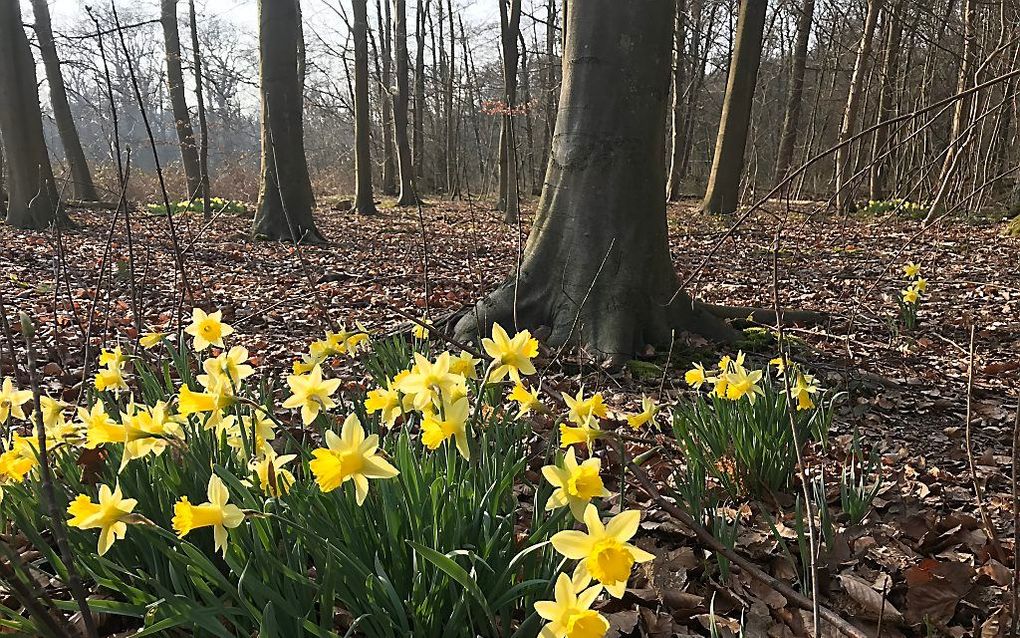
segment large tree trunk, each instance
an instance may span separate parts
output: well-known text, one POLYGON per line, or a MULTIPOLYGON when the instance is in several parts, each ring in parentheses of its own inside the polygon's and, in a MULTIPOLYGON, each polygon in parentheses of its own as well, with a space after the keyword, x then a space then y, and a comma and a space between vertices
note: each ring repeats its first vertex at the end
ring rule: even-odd
POLYGON ((199 149, 199 156, 201 180, 201 194, 203 202, 203 213, 206 218, 211 217, 211 193, 208 166, 208 155, 209 141, 203 82, 203 64, 199 45, 197 19, 194 0, 189 0, 189 12, 195 81, 195 91, 197 103, 201 138, 199 149))
POLYGON ((459 126, 459 114, 455 114, 454 109, 456 86, 456 43, 454 18, 455 14, 452 5, 452 0, 447 0, 447 13, 449 20, 449 45, 447 83, 444 94, 445 126, 446 184, 447 191, 452 199, 460 196, 458 148, 456 137, 459 126))
POLYGON ((686 62, 685 57, 686 29, 686 0, 676 0, 676 10, 675 43, 673 60, 672 85, 673 102, 670 115, 671 121, 671 137, 670 160, 666 189, 668 201, 675 201, 680 198, 682 187, 681 167, 683 160, 684 128, 683 109, 686 62))
POLYGON ((161 22, 165 40, 168 88, 172 111, 175 123, 188 190, 188 196, 191 197, 200 192, 202 185, 200 162, 189 112, 187 106, 181 61, 181 51, 177 17, 177 0, 161 0, 161 22))
POLYGON ((87 201, 97 201, 98 197, 70 108, 61 70, 61 65, 54 42, 47 0, 32 0, 33 11, 35 18, 35 29, 49 88, 50 100, 61 143, 67 160, 73 183, 73 192, 76 199, 87 201))
POLYGON ((369 215, 376 213, 373 195, 371 158, 368 53, 368 31, 367 0, 353 0, 353 31, 355 54, 355 142, 356 192, 354 209, 358 214, 369 215))
POLYGON ((414 73, 414 109, 413 132, 413 168, 417 183, 421 185, 421 179, 424 174, 424 127, 426 108, 425 85, 425 41, 426 22, 429 5, 429 0, 419 0, 416 6, 416 48, 414 73))
POLYGON ((5 156, 3 146, 2 134, 0 136, 0 215, 6 216, 7 208, 6 175, 5 156))
POLYGON ((18 0, 3 0, 0 4, 0 136, 2 136, 8 169, 8 208, 6 218, 7 223, 21 228, 42 229, 55 222, 60 223, 66 221, 55 184, 44 138, 34 61, 22 22, 20 7, 18 0))
MULTIPOLYGON (((848 92, 846 105, 837 142, 842 144, 853 135, 860 109, 866 65, 870 57, 878 16, 882 8, 883 0, 869 0, 863 33, 860 42, 848 92)), ((850 144, 837 148, 835 160, 835 197, 836 209, 841 212, 847 210, 853 202, 853 190, 847 182, 852 174, 850 144)))
MULTIPOLYGON (((889 17, 888 37, 883 58, 877 120, 881 122, 891 118, 895 96, 903 24, 898 11, 893 11, 889 17)), ((889 125, 882 125, 875 130, 872 151, 872 160, 869 181, 869 200, 885 200, 888 195, 888 175, 891 162, 889 158, 882 156, 888 151, 889 133, 889 125)))
POLYGON ((516 139, 512 118, 516 100, 519 57, 517 43, 522 6, 522 0, 498 0, 501 26, 500 31, 503 72, 505 111, 501 119, 499 142, 499 165, 498 184, 499 190, 497 208, 505 212, 504 220, 508 223, 515 223, 519 214, 519 200, 517 170, 516 139))
POLYGON ((730 213, 736 210, 739 204, 739 190, 744 162, 744 155, 760 61, 767 6, 767 0, 741 0, 734 45, 713 162, 705 197, 702 206, 705 211, 715 213, 730 213))
POLYGON ((298 0, 258 0, 259 20, 261 119, 261 183, 258 207, 253 226, 253 235, 257 238, 291 241, 317 242, 322 239, 314 224, 312 209, 314 202, 303 144, 303 97, 299 75, 298 51, 300 38, 298 0))
POLYGON ((380 95, 383 144, 383 168, 381 190, 382 194, 391 196, 397 194, 396 177, 396 165, 394 144, 392 90, 392 30, 391 10, 389 0, 384 1, 376 0, 378 19, 379 45, 379 57, 381 61, 380 79, 381 87, 380 95))
POLYGON ((793 157, 799 131, 807 55, 815 5, 815 0, 803 0, 797 26, 797 36, 792 58, 790 88, 786 105, 775 174, 775 180, 777 184, 786 178, 793 161, 793 157))
POLYGON ((405 0, 393 0, 394 14, 394 32, 397 91, 394 97, 394 122, 398 164, 399 182, 399 195, 397 206, 413 206, 419 202, 414 185, 411 149, 408 137, 408 98, 409 84, 405 0))
POLYGON ((588 0, 571 4, 567 17, 562 89, 553 147, 535 225, 529 237, 518 277, 511 277, 458 323, 457 333, 465 337, 478 330, 487 332, 494 321, 515 329, 549 327, 548 344, 578 343, 594 352, 617 359, 627 357, 646 344, 667 344, 675 327, 725 339, 732 338, 732 329, 681 292, 668 249, 664 191, 665 175, 665 128, 675 0, 588 0))

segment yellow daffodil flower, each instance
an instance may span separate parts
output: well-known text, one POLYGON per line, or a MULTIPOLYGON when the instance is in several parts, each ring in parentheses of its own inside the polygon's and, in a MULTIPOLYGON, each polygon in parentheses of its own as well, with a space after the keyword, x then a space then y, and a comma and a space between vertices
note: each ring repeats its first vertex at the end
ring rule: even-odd
POLYGON ((759 384, 762 378, 763 374, 761 370, 749 371, 741 365, 735 365, 732 371, 725 374, 727 384, 725 397, 730 400, 738 400, 746 396, 751 404, 755 403, 757 395, 763 395, 764 391, 759 384))
POLYGON ((127 361, 127 357, 123 352, 119 345, 112 350, 102 349, 98 361, 99 365, 111 369, 122 369, 127 361))
POLYGON ((8 377, 5 377, 0 388, 0 424, 6 423, 12 415, 15 419, 26 420, 26 416, 22 406, 33 398, 32 392, 28 390, 17 390, 12 379, 8 377))
POLYGON ((538 412, 544 412, 545 408, 539 399, 539 392, 538 387, 530 390, 520 383, 516 383, 509 395, 509 398, 518 403, 518 415, 523 416, 533 411, 538 412))
POLYGON ((568 419, 579 426, 585 426, 588 422, 598 418, 605 418, 607 415, 607 411, 602 394, 599 392, 594 393, 589 399, 583 399, 583 389, 582 387, 574 398, 565 393, 561 393, 563 399, 569 408, 568 419))
POLYGON ((205 374, 199 375, 195 378, 209 391, 228 391, 232 393, 239 385, 241 381, 254 374, 254 369, 247 363, 248 357, 248 350, 241 346, 233 346, 229 351, 223 352, 215 358, 206 359, 203 364, 205 374))
POLYGON ((532 362, 538 353, 538 341, 532 337, 530 331, 526 330, 516 333, 512 339, 499 324, 495 323, 492 328, 492 339, 486 338, 482 340, 482 345, 485 351, 494 361, 494 366, 489 377, 489 381, 495 383, 503 380, 508 376, 516 383, 520 383, 522 374, 527 375, 534 374, 536 370, 532 362))
POLYGON ((633 429, 638 429, 647 423, 652 422, 660 409, 651 397, 642 396, 642 411, 636 414, 626 416, 627 424, 633 429))
POLYGON ((339 436, 331 430, 326 432, 325 439, 327 447, 314 450, 312 454, 315 458, 308 464, 322 492, 330 492, 349 480, 354 481, 357 504, 362 505, 367 496, 370 479, 385 479, 394 477, 399 474, 398 470, 377 453, 379 442, 378 436, 374 434, 367 437, 357 415, 352 414, 346 418, 339 436))
POLYGON ((47 431, 59 428, 65 423, 64 408, 67 407, 64 403, 53 399, 48 396, 44 395, 40 397, 40 405, 43 424, 47 431))
POLYGON ((183 439, 184 433, 179 423, 170 415, 167 404, 161 400, 150 407, 143 407, 128 413, 121 414, 125 432, 125 442, 120 469, 121 472, 131 460, 142 458, 150 454, 158 456, 164 452, 170 441, 183 439))
POLYGON ((423 444, 430 450, 435 450, 445 441, 450 438, 454 438, 458 450, 465 459, 470 460, 470 449, 466 427, 469 411, 469 401, 467 397, 460 397, 455 400, 449 401, 444 398, 442 416, 434 413, 426 413, 421 428, 421 436, 423 444))
POLYGON ((11 443, 7 452, 0 454, 0 482, 20 483, 30 471, 34 469, 38 463, 36 443, 29 438, 14 432, 11 443))
POLYGON ((458 356, 451 359, 450 371, 454 374, 459 375, 467 379, 477 379, 477 366, 481 360, 474 357, 468 352, 464 351, 458 356))
POLYGON ((905 289, 901 291, 902 298, 905 303, 910 304, 916 304, 920 298, 920 294, 916 288, 910 287, 912 288, 905 289))
POLYGON ((785 373, 787 367, 791 365, 790 361, 786 361, 783 357, 777 357, 770 360, 769 364, 775 366, 778 373, 781 374, 785 373))
POLYGON ((139 342, 142 347, 146 349, 150 349, 154 348, 163 342, 169 334, 164 332, 153 331, 145 333, 140 339, 139 342))
POLYGON ((700 389, 703 384, 708 383, 714 384, 717 381, 717 377, 709 376, 701 363, 693 363, 694 367, 686 372, 684 378, 686 383, 696 389, 700 389))
MULTIPOLYGON (((430 330, 418 323, 415 323, 412 329, 412 333, 414 337, 420 340, 428 339, 430 332, 430 330)), ((434 325, 434 322, 426 316, 424 314, 420 319, 420 321, 428 326, 434 325)))
POLYGON ((538 601, 534 606, 538 615, 549 622, 539 631, 538 638, 603 638, 609 629, 610 625, 607 619, 591 607, 603 589, 600 584, 584 589, 576 583, 568 575, 561 573, 556 582, 553 601, 538 601))
POLYGON ((567 558, 580 561, 574 573, 574 578, 582 580, 589 575, 603 585, 612 596, 620 598, 623 594, 634 564, 652 560, 655 556, 640 549, 628 542, 638 530, 640 515, 639 510, 627 510, 613 517, 604 527, 594 505, 588 505, 582 518, 588 529, 587 533, 574 530, 565 530, 554 535, 551 540, 554 548, 567 558))
POLYGON ((102 369, 98 371, 94 379, 94 386, 99 392, 110 391, 117 393, 122 391, 126 391, 129 389, 125 379, 121 368, 109 367, 111 368, 102 369))
POLYGON ((233 328, 227 324, 222 322, 222 311, 218 311, 208 314, 199 308, 193 308, 192 321, 183 331, 193 337, 193 347, 196 352, 200 352, 212 345, 220 348, 224 348, 223 338, 233 333, 233 328))
POLYGON ((292 393, 282 404, 284 408, 300 408, 302 419, 305 426, 312 423, 320 412, 333 408, 337 405, 331 397, 337 390, 342 382, 338 379, 323 380, 321 367, 317 364, 307 375, 289 375, 287 381, 292 393))
POLYGON ((180 390, 178 398, 178 413, 184 416, 199 413, 209 413, 224 409, 232 404, 236 400, 228 394, 214 393, 201 393, 192 391, 187 385, 183 385, 180 390))
POLYGON ((278 456, 272 452, 272 448, 266 447, 266 453, 251 463, 251 468, 259 480, 259 488, 267 495, 277 497, 288 492, 295 481, 293 474, 284 466, 296 459, 296 455, 291 454, 278 456))
POLYGON ((259 410, 252 416, 242 416, 240 423, 235 419, 224 419, 218 426, 218 431, 225 432, 227 444, 239 454, 244 451, 244 442, 247 441, 249 446, 249 452, 253 457, 267 452, 267 442, 276 439, 275 423, 263 411, 259 410), (253 433, 255 437, 254 450, 251 449, 253 433))
POLYGON ((593 456, 578 465, 574 450, 571 446, 565 455, 563 465, 547 465, 542 468, 542 473, 546 480, 556 488, 545 505, 548 511, 567 505, 576 520, 582 521, 586 508, 594 497, 605 498, 610 495, 600 476, 601 462, 599 458, 593 456))
POLYGON ((405 394, 413 397, 412 402, 415 409, 423 410, 438 403, 441 396, 445 395, 449 397, 466 394, 464 388, 465 378, 450 371, 452 358, 449 352, 444 352, 438 356, 434 363, 418 353, 414 354, 415 365, 408 374, 396 382, 396 388, 405 394))
POLYGON ((113 491, 106 485, 100 485, 97 502, 93 502, 86 494, 79 494, 66 510, 71 517, 67 522, 69 526, 84 530, 100 528, 98 544, 98 555, 103 556, 116 540, 125 538, 130 517, 137 503, 136 499, 124 498, 119 485, 113 491))
POLYGON ((318 357, 308 354, 301 354, 301 361, 294 361, 292 368, 293 374, 297 375, 302 374, 306 374, 325 361, 325 356, 318 357))
POLYGON ((926 292, 927 285, 928 281, 924 278, 919 277, 914 281, 913 286, 918 292, 922 293, 926 292))
POLYGON ((208 502, 197 505, 191 504, 186 496, 181 498, 175 505, 172 526, 178 537, 182 538, 195 529, 206 527, 213 527, 214 534, 215 550, 226 554, 228 534, 227 530, 238 527, 243 522, 245 515, 237 506, 229 503, 229 492, 222 480, 214 474, 209 481, 207 489, 208 502))
POLYGON ((98 401, 90 408, 78 407, 77 412, 79 423, 89 441, 92 437, 93 430, 97 432, 118 427, 117 425, 106 411, 102 402, 98 401))
POLYGON ((818 393, 819 388, 813 376, 806 374, 800 374, 792 391, 793 396, 797 399, 797 410, 805 410, 813 408, 815 405, 811 395, 818 393))
POLYGON ((586 445, 590 451, 595 440, 602 436, 603 434, 596 421, 590 420, 577 427, 572 427, 565 424, 560 424, 559 429, 561 437, 560 447, 565 448, 575 445, 586 445))
POLYGON ((387 388, 379 388, 368 391, 364 404, 367 413, 370 414, 377 412, 381 413, 380 417, 383 424, 391 428, 402 413, 402 404, 399 392, 391 386, 387 388))
POLYGON ((918 277, 921 268, 919 264, 912 262, 908 262, 903 268, 904 274, 909 278, 914 278, 918 277))

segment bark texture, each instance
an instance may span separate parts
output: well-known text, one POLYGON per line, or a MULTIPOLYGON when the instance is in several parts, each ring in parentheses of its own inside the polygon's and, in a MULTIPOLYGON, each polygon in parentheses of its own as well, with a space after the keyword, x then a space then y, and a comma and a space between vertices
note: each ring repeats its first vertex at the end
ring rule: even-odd
POLYGON ((368 66, 368 31, 367 0, 353 0, 353 32, 355 52, 355 147, 356 191, 354 209, 358 214, 369 215, 376 213, 373 194, 370 137, 369 77, 368 66))
POLYGON ((98 197, 70 108, 61 69, 61 65, 54 41, 47 0, 32 0, 33 13, 35 18, 35 29, 48 85, 51 105, 59 135, 73 183, 73 192, 75 199, 85 201, 98 201, 98 197))
POLYGON ((381 89, 379 97, 381 105, 381 114, 384 158, 382 176, 381 190, 384 195, 397 195, 396 176, 396 164, 394 144, 392 90, 392 38, 391 31, 392 27, 391 8, 389 1, 383 2, 376 0, 378 22, 379 44, 379 57, 381 61, 381 68, 379 72, 381 89))
POLYGON ((715 213, 730 213, 736 210, 739 204, 739 188, 743 170, 745 149, 760 61, 767 6, 767 0, 741 0, 734 45, 714 156, 703 206, 704 211, 715 213))
POLYGON ((466 337, 476 331, 487 332, 494 321, 515 329, 548 327, 548 344, 579 343, 594 353, 616 359, 628 357, 645 344, 667 344, 675 327, 723 339, 732 338, 732 329, 681 292, 668 249, 665 208, 665 126, 669 88, 675 0, 588 0, 572 4, 567 15, 562 89, 552 150, 536 221, 527 243, 518 278, 513 276, 458 322, 457 333, 466 337))
POLYGON ((3 140, 7 166, 8 207, 6 217, 7 223, 20 228, 41 229, 53 224, 66 221, 55 184, 43 133, 42 119, 38 96, 35 63, 23 25, 18 0, 3 0, 0 4, 0 134, 3 140))
POLYGON ((314 242, 322 239, 315 226, 312 213, 314 201, 305 156, 303 138, 303 98, 298 61, 300 22, 297 0, 259 0, 260 87, 261 91, 261 185, 258 206, 253 227, 254 237, 275 240, 314 242))
POLYGON ((413 206, 419 202, 414 185, 411 149, 408 134, 408 115, 409 87, 407 49, 406 10, 405 0, 393 0, 394 40, 395 69, 397 86, 393 101, 395 140, 397 148, 397 156, 399 187, 397 206, 413 206))
POLYGON ((198 35, 197 18, 194 0, 189 0, 189 17, 195 79, 195 91, 198 111, 201 140, 199 148, 199 157, 201 180, 201 193, 204 215, 207 219, 212 216, 211 205, 211 194, 208 161, 209 138, 204 93, 204 82, 203 63, 200 51, 198 35))
POLYGON ((168 90, 188 189, 189 198, 200 192, 202 184, 200 162, 191 120, 186 101, 181 59, 181 50, 177 16, 177 0, 161 0, 161 23, 164 36, 166 52, 168 90))
POLYGON ((799 131, 802 105, 807 55, 815 5, 815 0, 803 0, 798 21, 796 42, 792 58, 790 88, 786 105, 775 174, 775 180, 777 184, 786 178, 793 161, 793 157, 799 131))
POLYGON ((517 93, 517 79, 519 64, 519 51, 517 47, 522 7, 521 0, 499 0, 503 85, 506 112, 501 118, 499 145, 498 199, 497 208, 505 213, 504 219, 508 223, 516 222, 519 212, 519 198, 517 168, 516 137, 513 125, 513 114, 517 93))
POLYGON ((670 116, 671 120, 671 140, 669 174, 666 188, 667 196, 671 202, 680 199, 683 179, 681 172, 684 150, 684 93, 686 64, 685 57, 686 31, 686 0, 676 0, 677 8, 674 57, 672 78, 673 84, 672 92, 673 100, 670 116))

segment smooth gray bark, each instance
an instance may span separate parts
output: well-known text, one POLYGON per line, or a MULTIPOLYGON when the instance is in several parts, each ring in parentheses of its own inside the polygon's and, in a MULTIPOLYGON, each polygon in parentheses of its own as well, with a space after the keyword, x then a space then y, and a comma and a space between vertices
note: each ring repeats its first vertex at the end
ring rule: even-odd
POLYGON ((669 88, 675 0, 588 0, 572 4, 567 15, 562 88, 551 156, 535 224, 527 242, 520 271, 482 301, 457 324, 457 333, 466 337, 479 330, 486 334, 495 321, 509 330, 528 328, 547 335, 550 346, 576 342, 596 354, 618 360, 629 356, 647 344, 668 345, 673 329, 684 329, 722 339, 732 339, 733 330, 681 291, 668 248, 665 206, 665 126, 669 88))
POLYGON ((186 100, 181 59, 181 50, 177 16, 177 0, 161 0, 161 23, 165 41, 168 89, 187 185, 189 198, 200 192, 202 185, 200 162, 192 124, 186 100))
POLYGON ((253 235, 257 238, 298 242, 314 242, 322 240, 311 215, 314 202, 304 149, 303 134, 303 100, 298 62, 300 33, 298 0, 259 0, 260 91, 261 95, 261 183, 258 206, 253 226, 253 235))
POLYGON ((369 75, 368 70, 368 31, 367 0, 353 0, 353 33, 355 52, 355 147, 356 191, 354 209, 358 214, 369 215, 376 213, 373 194, 370 137, 369 75))

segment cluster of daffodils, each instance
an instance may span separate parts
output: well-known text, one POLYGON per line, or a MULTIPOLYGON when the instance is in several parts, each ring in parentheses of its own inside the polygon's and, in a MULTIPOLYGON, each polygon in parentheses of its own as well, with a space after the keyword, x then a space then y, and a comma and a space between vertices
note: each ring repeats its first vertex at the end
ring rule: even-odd
POLYGON ((900 321, 906 329, 910 330, 916 327, 919 307, 927 288, 927 280, 921 276, 921 268, 919 264, 909 261, 902 269, 907 280, 907 286, 900 291, 900 297, 898 301, 900 309, 900 321))
MULTIPOLYGON (((717 365, 718 372, 708 370, 700 363, 693 363, 694 367, 686 372, 684 381, 697 390, 704 386, 711 386, 711 395, 734 402, 746 399, 753 406, 758 396, 764 395, 763 380, 766 373, 762 370, 748 370, 745 366, 745 354, 739 350, 735 358, 726 355, 721 358, 717 365)), ((790 389, 792 396, 797 402, 797 410, 807 410, 816 407, 813 398, 818 392, 820 388, 814 376, 803 371, 795 364, 786 360, 782 357, 771 359, 770 364, 775 366, 779 375, 788 375, 791 382, 790 389)))

